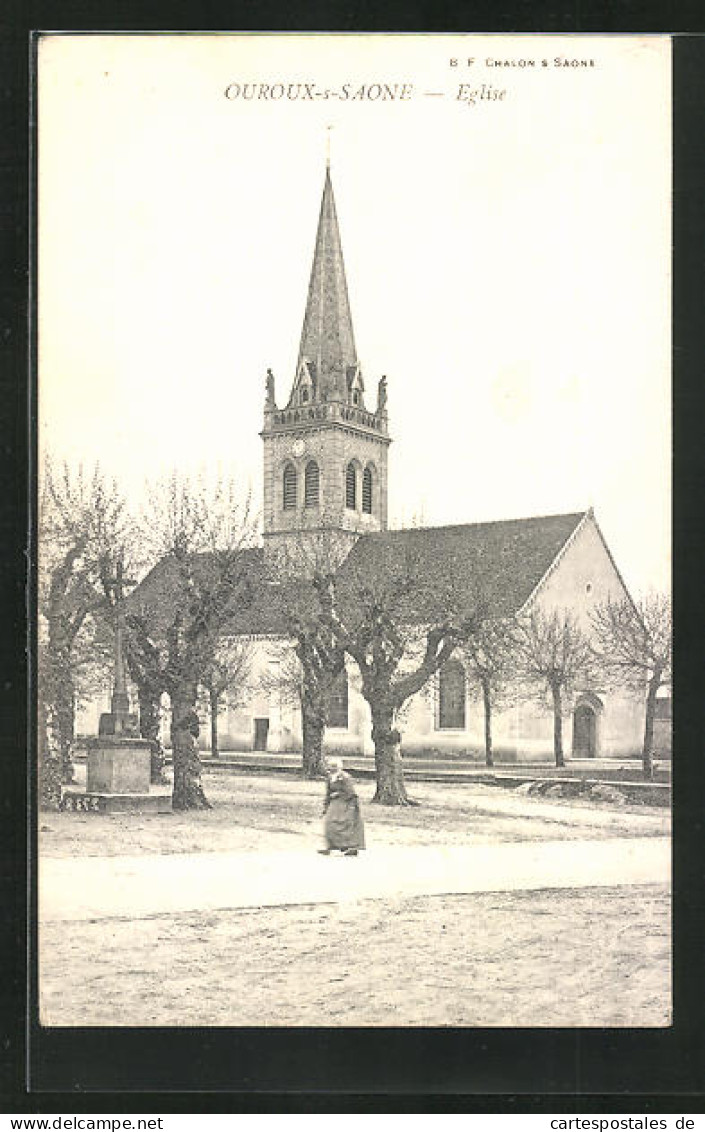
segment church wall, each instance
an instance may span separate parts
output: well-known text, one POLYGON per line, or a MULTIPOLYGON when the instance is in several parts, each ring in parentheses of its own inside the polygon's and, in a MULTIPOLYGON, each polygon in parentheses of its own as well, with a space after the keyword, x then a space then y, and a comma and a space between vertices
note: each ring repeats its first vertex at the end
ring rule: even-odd
MULTIPOLYGON (((239 693, 234 689, 227 698, 227 708, 221 715, 219 727, 219 744, 222 751, 252 751, 255 747, 257 720, 267 720, 266 751, 299 751, 301 747, 301 732, 300 713, 291 679, 287 674, 286 658, 292 647, 282 639, 260 638, 252 642, 251 678, 248 687, 239 693)), ((204 745, 209 745, 209 729, 203 727, 204 745)))
MULTIPOLYGON (((590 612, 597 605, 611 598, 619 600, 626 596, 626 590, 612 562, 594 521, 589 517, 547 577, 535 596, 534 605, 546 612, 570 609, 584 630, 589 631, 590 612)), ((449 756, 459 755, 484 761, 484 718, 482 700, 469 689, 466 704, 466 725, 464 729, 441 729, 438 724, 438 679, 412 700, 405 713, 402 748, 409 754, 436 753, 449 756)), ((537 701, 525 701, 493 714, 493 751, 498 760, 524 762, 553 759, 553 712, 547 700, 545 707, 537 701)), ((625 689, 622 693, 595 688, 581 690, 596 695, 597 757, 634 757, 641 752, 644 721, 644 695, 625 689)), ((570 759, 573 749, 574 703, 566 704, 563 725, 563 743, 566 757, 570 759)))
MULTIPOLYGON (((284 641, 260 640, 255 643, 252 689, 241 697, 229 696, 219 718, 219 744, 221 752, 248 752, 254 750, 256 718, 269 720, 266 749, 271 753, 301 751, 301 713, 288 688, 276 686, 275 673, 281 670, 288 647, 284 641), (269 687, 260 687, 264 676, 269 687)), ((466 704, 466 726, 462 729, 441 729, 438 725, 438 682, 436 677, 404 707, 400 723, 404 754, 464 758, 484 763, 484 720, 482 700, 469 685, 466 704)), ((548 702, 544 708, 533 702, 522 702, 493 713, 493 747, 496 761, 511 762, 553 761, 553 717, 548 702)), ((595 693, 599 703, 597 725, 598 757, 634 757, 640 753, 644 727, 644 699, 629 693, 617 694, 598 689, 595 693)), ((373 754, 370 710, 362 694, 359 673, 354 662, 348 661, 348 728, 328 728, 323 749, 332 754, 373 754)), ((97 734, 99 714, 107 708, 110 697, 107 689, 105 700, 90 703, 77 714, 77 735, 97 734)), ((570 706, 565 713, 563 734, 565 755, 570 760, 573 746, 573 712, 570 706)), ((206 751, 210 745, 210 721, 207 711, 202 710, 200 747, 206 751)), ((170 720, 166 696, 162 722, 162 741, 168 746, 170 720)), ((661 746, 667 747, 667 735, 661 739, 661 746)))
POLYGON ((273 440, 266 438, 263 444, 263 481, 262 485, 263 499, 263 529, 265 534, 273 529, 274 523, 274 506, 276 487, 274 481, 274 469, 276 461, 277 448, 273 440))
POLYGON ((264 434, 264 530, 269 542, 273 533, 283 537, 308 526, 326 525, 354 533, 365 533, 379 530, 386 526, 387 462, 387 444, 374 436, 336 424, 317 429, 303 428, 295 432, 264 434), (320 478, 320 507, 304 508, 304 476, 306 464, 312 459, 318 463, 320 478), (294 466, 297 476, 297 509, 284 510, 282 484, 284 467, 288 462, 294 466), (352 460, 358 465, 357 507, 354 511, 345 507, 345 476, 347 465, 352 460), (373 514, 362 513, 362 471, 369 462, 374 467, 373 514), (296 441, 303 441, 305 451, 298 457, 293 450, 296 441))
POLYGON ((672 756, 672 725, 670 720, 656 719, 654 722, 654 747, 655 757, 661 759, 670 759, 672 756))
MULTIPOLYGON (((253 751, 256 719, 268 719, 267 752, 299 752, 302 748, 301 712, 292 695, 290 688, 276 685, 276 673, 285 670, 286 655, 291 645, 283 641, 257 641, 255 660, 253 666, 253 687, 243 706, 230 706, 221 714, 219 728, 219 743, 221 751, 253 751), (267 688, 257 687, 264 677, 267 688)), ((349 683, 348 700, 348 728, 329 727, 324 740, 324 750, 331 754, 372 753, 370 710, 360 691, 360 681, 356 666, 350 660, 347 666, 349 683)), ((208 749, 210 742, 209 723, 203 720, 201 747, 208 749)))
MULTIPOLYGON (((469 690, 466 705, 466 724, 464 729, 441 729, 438 724, 437 693, 419 693, 407 706, 402 724, 402 751, 407 754, 419 755, 424 754, 485 760, 484 711, 482 701, 469 690)), ((493 712, 492 735, 494 756, 498 761, 511 762, 553 761, 553 713, 548 704, 544 707, 535 702, 526 702, 493 712)), ((596 757, 635 757, 640 753, 643 734, 644 708, 641 697, 602 692, 599 698, 601 706, 597 714, 597 744, 596 757)), ((566 706, 563 722, 563 744, 566 758, 570 759, 573 752, 573 703, 566 706)))
POLYGON ((588 518, 567 547, 541 585, 532 604, 546 612, 569 609, 584 630, 588 632, 590 614, 594 607, 610 599, 619 600, 629 596, 610 558, 594 520, 588 518))
POLYGON ((380 507, 380 502, 386 501, 387 483, 387 446, 374 437, 341 427, 334 430, 327 457, 329 465, 325 468, 328 497, 332 500, 331 509, 340 508, 339 517, 343 529, 367 533, 380 530, 386 519, 386 509, 380 507), (375 474, 372 514, 362 513, 362 472, 368 462, 374 464, 375 474), (354 461, 357 468, 357 506, 355 512, 345 507, 345 476, 349 461, 354 461))
MULTIPOLYGON (((438 682, 436 678, 407 704, 402 725, 402 749, 408 754, 436 754, 443 757, 462 757, 485 763, 484 709, 481 697, 470 685, 467 689, 465 727, 461 729, 441 728, 439 724, 439 707, 438 682)), ((552 753, 552 719, 534 711, 523 712, 513 709, 494 712, 492 729, 494 754, 498 760, 513 762, 535 758, 537 751, 542 751, 548 742, 552 753)))
MULTIPOLYGON (((589 516, 536 594, 534 605, 546 612, 569 609, 585 633, 590 633, 590 616, 595 607, 611 599, 619 601, 629 596, 605 546, 594 519, 589 516)), ((604 757, 635 755, 640 751, 643 737, 645 694, 629 690, 614 691, 595 686, 592 690, 603 704, 597 720, 599 754, 604 757)), ((567 711, 568 725, 564 732, 565 751, 570 753, 572 746, 572 711, 567 711)))
MULTIPOLYGON (((269 720, 267 751, 301 751, 301 717, 299 707, 292 701, 291 692, 271 682, 275 673, 282 670, 289 645, 283 641, 261 640, 257 643, 253 690, 243 706, 231 707, 221 715, 219 731, 221 751, 253 751, 256 718, 269 720), (255 686, 266 673, 270 684, 267 692, 255 686)), ((469 685, 466 704, 466 727, 462 729, 440 729, 437 676, 404 707, 400 722, 403 752, 408 755, 455 756, 484 762, 484 717, 481 696, 469 685)), ((514 762, 553 761, 553 714, 548 702, 523 701, 493 712, 493 748, 497 761, 514 762)), ((644 698, 627 693, 608 693, 602 688, 592 692, 597 698, 597 757, 630 757, 639 754, 643 735, 644 698)), ((370 709, 362 694, 358 667, 348 659, 348 728, 327 728, 323 747, 328 753, 373 754, 370 709)), ((573 746, 573 705, 566 706, 563 733, 565 756, 571 758, 573 746)), ((207 747, 210 742, 208 721, 203 719, 202 746, 207 747)))
POLYGON ((346 668, 348 679, 348 728, 328 727, 324 738, 324 751, 331 754, 370 754, 374 752, 371 737, 371 716, 368 704, 362 695, 360 674, 356 664, 348 658, 346 662, 346 668))

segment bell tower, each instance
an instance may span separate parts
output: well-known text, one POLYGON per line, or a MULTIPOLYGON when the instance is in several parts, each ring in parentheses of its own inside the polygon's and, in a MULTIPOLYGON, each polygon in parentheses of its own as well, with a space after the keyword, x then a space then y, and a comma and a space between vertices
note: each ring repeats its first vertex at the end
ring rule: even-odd
POLYGON ((264 539, 266 552, 287 555, 306 537, 302 533, 334 533, 342 558, 360 535, 387 528, 387 455, 389 446, 386 377, 379 381, 375 409, 366 407, 365 386, 356 352, 341 243, 330 171, 327 165, 296 371, 286 407, 277 408, 273 374, 268 370, 262 435, 264 450, 264 539))

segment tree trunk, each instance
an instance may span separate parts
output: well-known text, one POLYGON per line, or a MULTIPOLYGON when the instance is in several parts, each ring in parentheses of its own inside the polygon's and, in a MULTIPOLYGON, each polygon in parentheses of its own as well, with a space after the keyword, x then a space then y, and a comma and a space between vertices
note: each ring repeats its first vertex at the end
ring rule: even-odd
POLYGON ((562 710, 561 689, 559 685, 551 685, 551 691, 553 703, 554 719, 554 745, 555 765, 560 768, 565 767, 565 762, 563 748, 563 727, 562 710))
POLYGON ((660 685, 660 673, 651 679, 649 683, 646 702, 645 728, 642 755, 642 769, 644 779, 651 781, 654 776, 653 756, 654 752, 654 723, 656 700, 656 695, 660 685))
POLYGON ((322 748, 323 744, 324 726, 321 713, 316 711, 312 707, 302 704, 302 738, 303 742, 302 765, 303 778, 314 779, 321 777, 324 773, 322 748))
POLYGON ((385 805, 419 805, 410 799, 406 791, 400 745, 401 736, 395 725, 395 711, 386 705, 372 706, 372 737, 375 747, 375 760, 377 784, 373 802, 385 805))
POLYGON ((160 694, 155 688, 146 684, 140 684, 138 688, 140 734, 142 738, 147 739, 151 745, 150 781, 152 785, 165 785, 167 781, 164 772, 165 759, 160 737, 160 694))
POLYGON ((482 687, 484 710, 485 744, 486 765, 490 767, 494 766, 494 762, 492 746, 492 715, 491 692, 490 686, 488 680, 482 680, 482 687))
POLYGON ((213 687, 208 688, 209 695, 210 709, 211 745, 211 756, 216 759, 219 756, 218 731, 219 695, 213 687))
POLYGON ((184 682, 171 697, 172 717, 171 734, 174 777, 172 800, 172 807, 174 811, 211 808, 203 790, 201 780, 202 766, 198 752, 197 737, 198 728, 196 708, 197 694, 197 685, 191 682, 184 682))
POLYGON ((48 707, 40 691, 38 706, 38 727, 37 731, 39 803, 42 810, 59 810, 61 801, 61 761, 59 753, 52 740, 52 732, 47 719, 48 707))
POLYGON ((50 727, 59 754, 61 782, 66 785, 75 783, 75 770, 71 756, 74 737, 75 693, 69 665, 69 657, 57 657, 54 666, 54 704, 50 714, 50 727))

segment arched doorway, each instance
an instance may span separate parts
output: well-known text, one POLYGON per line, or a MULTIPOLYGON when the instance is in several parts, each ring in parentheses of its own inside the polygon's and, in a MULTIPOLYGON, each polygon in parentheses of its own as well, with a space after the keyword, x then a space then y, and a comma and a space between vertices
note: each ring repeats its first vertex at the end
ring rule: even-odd
POLYGON ((583 702, 576 707, 573 716, 573 758, 595 758, 597 751, 597 715, 595 709, 591 704, 583 702))

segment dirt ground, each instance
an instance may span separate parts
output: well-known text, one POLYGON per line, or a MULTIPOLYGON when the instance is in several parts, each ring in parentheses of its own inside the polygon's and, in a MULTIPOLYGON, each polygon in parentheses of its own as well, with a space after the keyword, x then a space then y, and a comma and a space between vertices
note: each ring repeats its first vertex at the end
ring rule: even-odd
MULTIPOLYGON (((214 809, 170 814, 100 814, 76 812, 41 814, 39 840, 41 854, 52 857, 97 856, 254 850, 267 851, 319 843, 324 785, 319 782, 306 782, 295 776, 204 775, 204 786, 214 809)), ((642 806, 616 808, 608 803, 551 800, 552 820, 543 818, 545 800, 515 795, 512 791, 476 784, 442 783, 414 783, 410 790, 421 806, 405 808, 370 805, 373 786, 366 781, 358 785, 369 844, 390 845, 488 844, 523 840, 669 834, 670 814, 662 809, 642 806), (595 827, 588 819, 597 810, 603 815, 603 824, 595 827), (512 812, 495 814, 491 808, 499 803, 512 812)))
MULTIPOLYGON (((670 897, 661 885, 634 886, 470 894, 232 910, 41 924, 40 964, 41 1018, 45 1025, 185 1025, 664 1026, 670 1022, 670 897)), ((204 779, 213 810, 169 815, 56 813, 40 815, 40 853, 50 857, 100 856, 315 849, 320 844, 323 785, 292 777, 216 776, 204 779)), ((543 805, 531 799, 477 784, 418 783, 412 788, 420 807, 390 809, 369 804, 370 783, 359 785, 369 846, 434 846, 668 834, 670 818, 664 811, 583 803, 543 805)))
POLYGON ((41 1018, 44 1025, 403 1026, 668 1026, 670 995, 670 899, 663 887, 650 886, 469 895, 234 911, 42 926, 41 1018))

